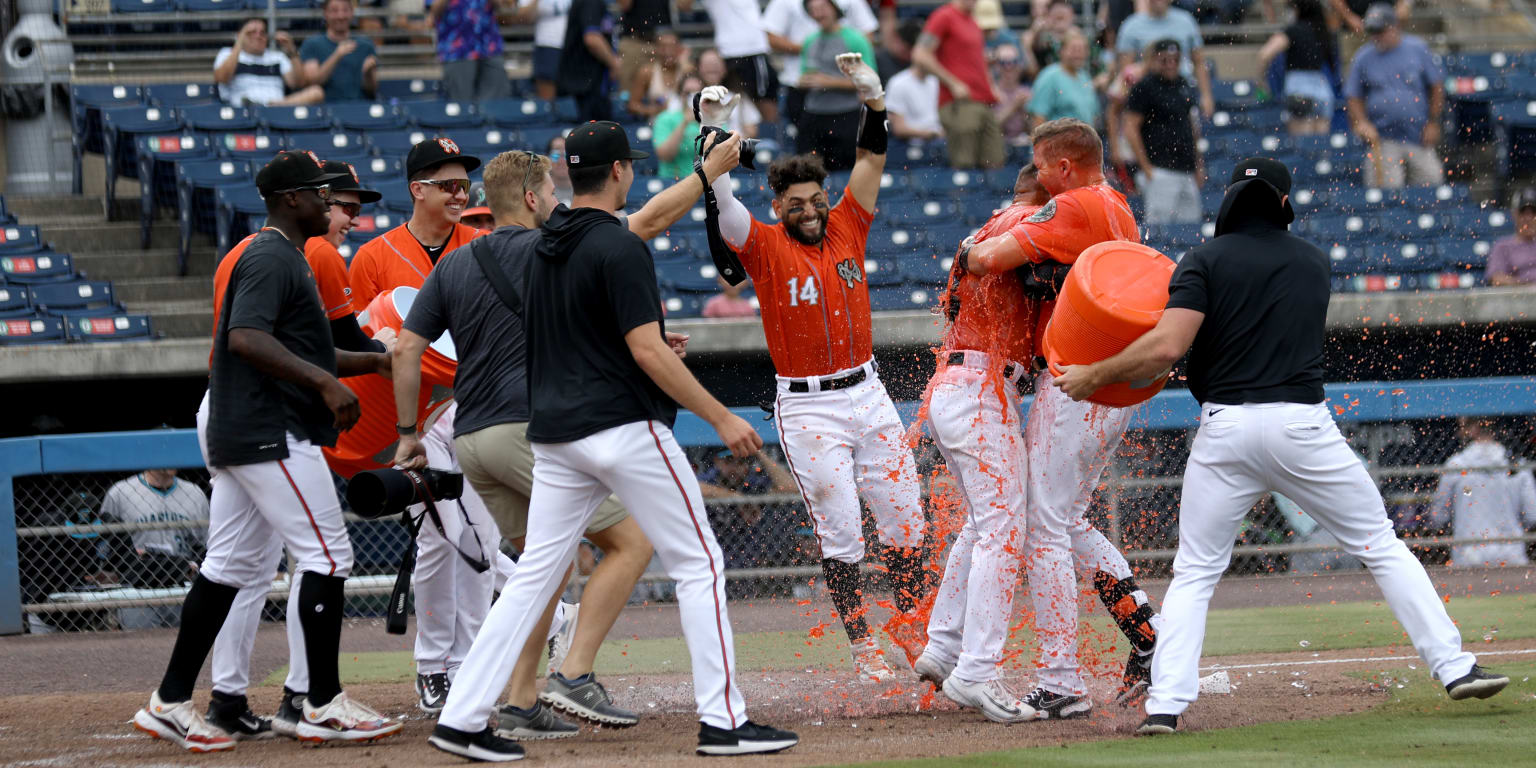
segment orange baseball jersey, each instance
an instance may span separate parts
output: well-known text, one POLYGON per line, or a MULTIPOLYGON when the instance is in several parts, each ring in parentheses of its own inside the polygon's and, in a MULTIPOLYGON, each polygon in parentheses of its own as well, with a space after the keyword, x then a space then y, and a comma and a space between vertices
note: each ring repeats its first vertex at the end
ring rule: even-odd
MULTIPOLYGON (((239 259, 248 245, 260 232, 259 230, 238 242, 223 258, 216 269, 214 278, 213 321, 214 335, 216 335, 227 286, 239 259)), ((312 280, 315 273, 312 260, 310 269, 312 280)), ((210 351, 210 369, 212 358, 212 351, 210 351)), ((322 292, 322 304, 324 304, 324 296, 322 292)))
POLYGON ((346 263, 334 245, 322 237, 312 237, 306 243, 304 254, 315 280, 328 320, 338 320, 352 313, 353 309, 350 297, 351 291, 346 263))
MULTIPOLYGON (((433 265, 424 248, 403 223, 363 245, 354 256, 350 268, 351 299, 354 312, 362 313, 379 293, 401 286, 421 288, 433 265)), ((470 226, 456 223, 443 254, 445 255, 485 233, 470 226)))
MULTIPOLYGON (((999 373, 1008 362, 1026 362, 1033 355, 1035 326, 1040 304, 1024 297, 1016 274, 1012 271, 979 277, 958 268, 952 271, 949 294, 959 301, 959 308, 948 328, 944 342, 944 350, 969 350, 985 352, 994 358, 999 373)), ((1042 208, 1035 205, 1013 204, 997 212, 974 236, 978 242, 1006 234, 1021 221, 1042 208)))
POLYGON ((1022 248, 1026 260, 1037 262, 1050 260, 1072 264, 1083 250, 1098 243, 1113 240, 1140 242, 1139 230, 1126 200, 1120 193, 1103 183, 1069 190, 1055 196, 1037 212, 1008 230, 1022 248))
POLYGON ((820 247, 804 245, 790 236, 781 224, 768 225, 753 218, 748 239, 738 256, 752 279, 760 305, 766 341, 778 375, 796 378, 825 375, 863 364, 872 358, 870 301, 864 267, 866 241, 874 217, 845 188, 840 202, 829 211, 825 237, 820 247))

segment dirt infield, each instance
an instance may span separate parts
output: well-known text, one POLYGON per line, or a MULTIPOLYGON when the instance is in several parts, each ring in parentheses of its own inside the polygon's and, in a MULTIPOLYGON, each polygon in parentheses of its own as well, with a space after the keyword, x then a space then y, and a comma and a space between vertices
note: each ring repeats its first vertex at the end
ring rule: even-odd
MULTIPOLYGON (((197 765, 238 766, 428 766, 465 764, 425 744, 432 721, 414 710, 413 692, 403 684, 352 685, 349 692, 387 712, 409 718, 404 734, 375 746, 308 748, 283 740, 243 744, 233 754, 194 756, 134 732, 127 721, 157 683, 173 639, 169 630, 118 634, 31 636, 0 639, 0 767, 197 765)), ((802 745, 784 755, 747 759, 746 763, 796 766, 926 757, 1124 737, 1141 715, 1103 703, 1088 720, 997 726, 973 712, 962 712, 909 677, 890 687, 859 684, 839 670, 767 671, 742 670, 739 676, 754 718, 799 731, 802 745)), ((1231 694, 1205 696, 1188 712, 1183 725, 1192 731, 1363 712, 1387 699, 1385 691, 1359 672, 1421 665, 1410 646, 1207 658, 1204 665, 1245 666, 1227 672, 1234 685, 1231 694)), ((643 712, 642 724, 630 730, 585 730, 575 739, 527 744, 532 763, 580 766, 670 766, 691 761, 697 727, 688 675, 612 675, 603 678, 618 702, 643 712)), ((1377 595, 1369 577, 1353 574, 1299 579, 1276 577, 1235 580, 1221 587, 1215 607, 1242 607, 1372 599, 1377 595)), ((1531 569, 1431 574, 1442 593, 1480 595, 1536 590, 1531 569)), ((737 631, 810 629, 826 617, 794 603, 732 604, 737 631)), ((616 636, 655 637, 679 634, 675 609, 656 607, 627 611, 614 631, 616 636)), ((387 635, 372 622, 359 622, 344 634, 344 652, 409 649, 408 639, 387 635)), ((253 678, 259 680, 286 660, 281 628, 266 626, 258 636, 253 678)), ((1107 661, 1093 669, 1093 700, 1106 703, 1119 676, 1118 664, 1107 661)), ((1533 641, 1513 640, 1479 644, 1477 653, 1526 651, 1533 641)), ((256 710, 274 710, 280 689, 262 686, 250 694, 256 710)), ((1160 596, 1165 584, 1148 585, 1160 596)))

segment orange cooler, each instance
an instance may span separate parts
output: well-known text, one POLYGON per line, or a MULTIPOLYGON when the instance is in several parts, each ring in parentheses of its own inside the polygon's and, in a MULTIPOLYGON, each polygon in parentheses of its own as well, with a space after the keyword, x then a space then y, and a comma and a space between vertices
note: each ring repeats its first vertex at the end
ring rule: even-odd
MULTIPOLYGON (((379 376, 365 375, 340 379, 359 397, 361 416, 355 426, 339 435, 337 446, 323 450, 330 468, 347 479, 360 471, 384 468, 391 465, 398 440, 395 424, 396 413, 392 381, 379 376)), ((433 410, 449 399, 441 395, 434 400, 434 389, 452 387, 456 366, 456 350, 450 335, 446 333, 424 351, 422 365, 422 386, 418 406, 418 424, 424 424, 433 410)), ((408 287, 399 287, 378 295, 358 318, 359 325, 370 337, 383 327, 390 327, 398 333, 418 291, 408 287)))
MULTIPOLYGON (((1154 248, 1128 241, 1108 241, 1092 246, 1081 253, 1067 277, 1044 334, 1042 347, 1053 375, 1059 375, 1063 366, 1096 363, 1117 354, 1159 322, 1169 295, 1169 282, 1176 264, 1154 248)), ((1101 388, 1088 398, 1093 403, 1122 408, 1148 400, 1165 386, 1168 373, 1153 380, 1117 383, 1101 388)))

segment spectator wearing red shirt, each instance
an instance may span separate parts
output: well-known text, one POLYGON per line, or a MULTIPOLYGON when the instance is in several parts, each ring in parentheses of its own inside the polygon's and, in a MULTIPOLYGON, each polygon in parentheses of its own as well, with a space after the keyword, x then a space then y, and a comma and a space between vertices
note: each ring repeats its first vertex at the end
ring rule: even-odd
POLYGON ((998 101, 985 58, 985 36, 972 16, 977 0, 952 0, 931 14, 913 52, 913 61, 939 77, 941 84, 939 101, 941 122, 947 139, 950 163, 955 168, 997 168, 1005 162, 1005 151, 1001 129, 992 108, 998 101))

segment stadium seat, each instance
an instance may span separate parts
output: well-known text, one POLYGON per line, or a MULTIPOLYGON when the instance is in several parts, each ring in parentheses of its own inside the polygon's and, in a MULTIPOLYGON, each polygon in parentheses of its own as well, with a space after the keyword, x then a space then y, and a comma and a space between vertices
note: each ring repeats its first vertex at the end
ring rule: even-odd
POLYGON ((117 179, 120 175, 132 178, 138 177, 136 136, 173 133, 181 128, 181 123, 174 111, 141 106, 105 110, 103 114, 103 154, 105 162, 105 190, 106 208, 110 215, 115 203, 115 188, 117 179))
POLYGON ((897 284, 892 286, 876 287, 872 286, 869 290, 871 309, 875 311, 887 311, 929 309, 936 304, 940 291, 926 285, 897 284))
POLYGON ((915 253, 923 241, 923 233, 919 230, 896 227, 877 227, 872 228, 867 241, 867 250, 871 255, 892 256, 902 256, 915 253))
POLYGON ((61 318, 44 316, 32 316, 9 319, 0 321, 0 346, 17 346, 60 342, 65 340, 65 334, 61 318))
POLYGON ((244 0, 175 0, 176 9, 188 12, 213 12, 218 11, 233 12, 245 10, 254 6, 244 0))
POLYGON ((141 248, 149 248, 152 221, 159 206, 176 206, 178 202, 176 163, 187 160, 210 158, 213 152, 207 136, 199 134, 172 134, 168 135, 140 137, 137 151, 141 186, 140 206, 141 248))
POLYGON ((214 190, 221 187, 240 185, 252 186, 253 174, 250 161, 232 159, 181 162, 176 165, 180 233, 178 253, 181 274, 186 275, 191 238, 194 231, 210 233, 215 232, 217 219, 215 209, 216 201, 214 190))
POLYGON ((375 206, 371 209, 366 206, 363 213, 354 220, 353 228, 348 235, 348 241, 360 245, 389 230, 403 223, 406 219, 375 206))
POLYGON ((238 240, 257 230, 266 217, 266 204, 258 191, 252 185, 234 185, 214 188, 216 231, 215 235, 217 252, 221 254, 228 252, 238 240))
POLYGON ((115 299, 112 283, 107 281, 78 280, 36 284, 31 287, 33 305, 39 313, 61 316, 67 314, 83 315, 90 314, 105 314, 122 311, 115 299))
POLYGON ((259 124, 269 131, 290 133, 295 132, 328 130, 333 125, 333 119, 328 109, 323 106, 300 105, 302 106, 270 106, 253 108, 252 112, 259 124))
POLYGON ((409 102, 402 105, 410 119, 425 132, 444 135, 451 139, 453 130, 475 127, 483 124, 483 118, 474 104, 445 101, 409 102))
POLYGON ((1380 224, 1372 214, 1323 214, 1293 223, 1293 229, 1310 237, 1319 245, 1351 241, 1360 241, 1370 238, 1380 224))
POLYGON ((456 131, 454 138, 463 153, 477 157, 482 161, 482 166, 499 153, 510 150, 527 148, 521 143, 519 136, 514 132, 498 128, 477 128, 470 131, 456 131))
POLYGON ((391 105, 405 102, 430 101, 439 99, 441 91, 441 82, 436 80, 410 79, 399 79, 395 80, 379 80, 376 95, 380 102, 391 105))
POLYGON ((413 145, 427 138, 427 133, 417 130, 403 131, 385 131, 369 133, 365 135, 368 142, 380 156, 398 158, 403 161, 413 145))
POLYGON ((49 249, 21 254, 10 254, 0 258, 0 277, 7 283, 33 285, 69 279, 75 275, 70 254, 55 252, 49 249))
MULTIPOLYGON (((666 272, 659 277, 662 283, 677 292, 713 293, 718 291, 717 270, 712 262, 705 260, 697 260, 691 263, 683 264, 672 262, 666 262, 666 272)), ((658 265, 658 271, 663 270, 662 266, 658 265)))
POLYGON ((899 259, 871 256, 866 258, 864 263, 865 279, 870 289, 899 285, 903 285, 905 279, 900 267, 899 259))
POLYGON ((481 112, 496 126, 506 128, 517 128, 530 125, 546 125, 556 122, 553 106, 549 103, 532 99, 509 99, 485 101, 480 106, 481 112))
POLYGON ((1504 76, 1502 92, 1510 96, 1521 99, 1536 99, 1536 74, 1516 71, 1504 76))
POLYGON ((953 203, 930 199, 913 203, 894 203, 886 213, 887 219, 891 226, 918 229, 951 223, 961 219, 963 212, 957 209, 953 203))
POLYGON ((74 193, 80 194, 80 164, 82 155, 87 152, 102 154, 102 110, 129 107, 143 104, 145 91, 138 85, 76 85, 71 87, 71 112, 75 167, 74 193))
POLYGON ((403 161, 400 157, 392 155, 385 157, 373 157, 360 162, 354 163, 354 168, 358 175, 360 180, 367 184, 381 180, 399 178, 403 181, 404 174, 403 161))
POLYGON ((1412 209, 1443 209, 1464 205, 1470 197, 1470 189, 1463 185, 1454 185, 1445 184, 1435 187, 1407 187, 1393 192, 1392 196, 1395 202, 1412 209))
POLYGON ((1447 269, 1480 270, 1485 269, 1492 245, 1492 239, 1483 239, 1454 238, 1442 240, 1436 244, 1436 256, 1441 265, 1447 269))
POLYGON ((262 132, 250 131, 227 133, 215 133, 210 136, 210 142, 216 153, 225 158, 232 159, 257 160, 264 164, 285 147, 285 142, 281 136, 262 132))
POLYGON ((911 284, 940 290, 947 284, 953 263, 953 252, 943 253, 936 250, 932 252, 908 254, 897 258, 901 274, 911 284))
POLYGON ((1518 66, 1519 55, 1496 51, 1496 52, 1465 53, 1445 57, 1443 64, 1445 71, 1452 76, 1463 75, 1479 75, 1493 78, 1513 66, 1518 66))
POLYGON ((0 318, 10 318, 28 315, 32 313, 30 294, 29 289, 23 285, 12 285, 0 282, 0 318))
POLYGON ((939 167, 947 164, 947 147, 942 140, 909 143, 894 139, 889 142, 888 162, 893 169, 906 169, 939 167))
POLYGON ((203 83, 185 83, 183 84, 170 84, 150 85, 144 86, 145 99, 150 105, 168 109, 196 106, 210 105, 214 103, 216 96, 213 84, 203 83))
POLYGON ((8 212, 3 196, 0 196, 0 226, 15 224, 15 217, 8 212))
POLYGON ((119 312, 109 315, 97 316, 68 315, 64 319, 67 340, 75 342, 123 341, 154 338, 154 334, 149 316, 140 314, 131 314, 119 312))
POLYGON ((330 111, 338 126, 349 131, 368 132, 404 129, 407 123, 406 115, 399 105, 362 102, 347 102, 330 106, 330 111))
POLYGON ((347 159, 339 156, 357 156, 367 154, 368 149, 362 134, 328 130, 307 132, 291 132, 284 135, 283 146, 288 149, 295 149, 312 151, 323 160, 338 159, 347 159))
POLYGON ((708 256, 707 244, 702 241, 703 247, 697 250, 689 233, 682 231, 672 231, 653 238, 647 242, 660 273, 664 262, 670 264, 687 264, 708 256))
POLYGON ((376 188, 383 197, 377 207, 407 219, 413 214, 414 203, 407 183, 402 178, 402 183, 395 185, 382 185, 376 188))
POLYGON ((1242 109, 1257 103, 1257 96, 1255 84, 1249 80, 1214 80, 1211 84, 1212 95, 1217 107, 1223 109, 1242 109))
POLYGON ((703 294, 687 292, 663 292, 663 305, 666 316, 680 318, 697 317, 701 315, 704 302, 707 300, 708 296, 703 294))
POLYGON ((543 153, 549 145, 550 141, 557 137, 563 137, 569 133, 570 127, 566 125, 557 125, 553 126, 533 126, 521 127, 518 131, 525 147, 532 151, 543 153))
POLYGON ((118 14, 153 13, 160 13, 173 10, 173 3, 169 0, 111 0, 110 5, 112 12, 118 14))
POLYGON ((189 130, 206 131, 212 133, 221 133, 254 131, 258 126, 258 122, 251 109, 221 104, 189 106, 178 109, 182 121, 189 130))
POLYGON ((8 254, 34 252, 42 248, 43 244, 39 227, 26 225, 13 225, 0 228, 0 254, 8 254))
POLYGON ((579 111, 574 98, 569 96, 557 97, 553 105, 555 121, 569 126, 580 122, 579 111))

